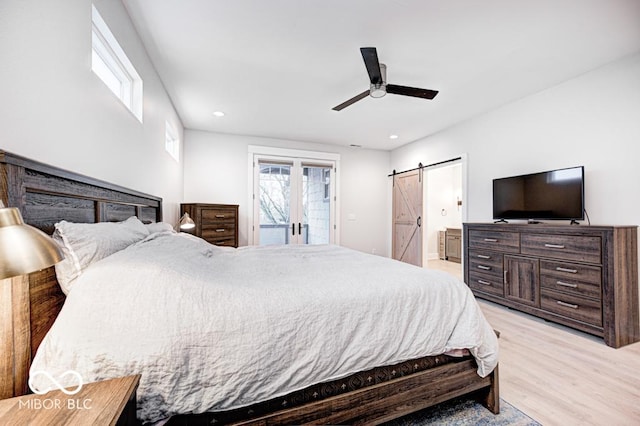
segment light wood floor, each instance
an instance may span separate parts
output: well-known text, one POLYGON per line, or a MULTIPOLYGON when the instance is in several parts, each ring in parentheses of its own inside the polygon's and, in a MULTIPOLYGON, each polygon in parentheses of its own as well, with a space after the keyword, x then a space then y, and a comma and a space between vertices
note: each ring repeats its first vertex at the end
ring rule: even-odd
MULTIPOLYGON (((478 300, 488 322, 500 332, 500 393, 502 398, 544 425, 605 425, 609 426, 628 425, 640 425, 640 342, 616 350, 605 345, 602 339, 539 319, 489 302, 478 300)), ((426 267, 445 270, 461 277, 461 268, 459 264, 441 261, 429 261, 426 267)))

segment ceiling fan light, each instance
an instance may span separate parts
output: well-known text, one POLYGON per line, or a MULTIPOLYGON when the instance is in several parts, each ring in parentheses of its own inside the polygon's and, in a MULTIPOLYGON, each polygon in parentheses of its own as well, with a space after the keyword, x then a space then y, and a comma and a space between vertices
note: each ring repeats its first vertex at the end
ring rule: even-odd
POLYGON ((385 96, 387 92, 386 91, 386 85, 383 84, 379 85, 373 85, 373 83, 370 87, 370 96, 374 98, 380 98, 385 96))

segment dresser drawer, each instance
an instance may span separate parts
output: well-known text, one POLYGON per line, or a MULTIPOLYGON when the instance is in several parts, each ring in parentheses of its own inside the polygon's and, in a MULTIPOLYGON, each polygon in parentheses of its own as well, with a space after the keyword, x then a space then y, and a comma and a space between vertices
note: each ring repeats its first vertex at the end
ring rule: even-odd
POLYGON ((468 285, 470 289, 492 294, 497 296, 504 297, 504 285, 502 276, 487 274, 480 271, 469 271, 469 280, 468 285))
POLYGON ((547 275, 541 275, 541 289, 550 289, 570 294, 593 298, 600 302, 601 300, 601 285, 577 280, 573 279, 568 279, 547 275))
POLYGON ((469 249, 469 270, 497 276, 502 280, 503 274, 503 254, 484 250, 475 250, 469 249))
POLYGON ((495 250, 503 252, 518 253, 520 250, 520 234, 516 232, 486 231, 473 230, 469 230, 469 248, 495 250))
POLYGON ((541 234, 522 234, 521 239, 521 250, 522 254, 556 258, 576 261, 600 264, 602 260, 601 238, 594 236, 549 235, 541 234))
POLYGON ((602 327, 602 306, 600 301, 579 296, 567 294, 544 288, 541 291, 541 308, 547 311, 551 312, 579 321, 602 327))
POLYGON ((203 223, 235 223, 236 217, 236 213, 234 209, 216 208, 202 208, 201 211, 201 218, 203 223))
POLYGON ((201 238, 209 241, 213 239, 223 239, 228 237, 233 238, 235 237, 235 224, 224 225, 226 224, 220 224, 218 225, 211 225, 203 226, 201 238))
POLYGON ((602 292, 602 268, 597 266, 545 260, 540 260, 541 286, 565 292, 594 298, 600 300, 602 292))
POLYGON ((540 273, 544 275, 549 275, 570 280, 577 280, 600 285, 602 281, 602 267, 595 266, 546 260, 540 260, 540 273))
POLYGON ((226 246, 235 247, 236 245, 235 240, 235 236, 231 236, 223 237, 218 236, 214 237, 208 237, 202 238, 206 241, 217 246, 226 246))

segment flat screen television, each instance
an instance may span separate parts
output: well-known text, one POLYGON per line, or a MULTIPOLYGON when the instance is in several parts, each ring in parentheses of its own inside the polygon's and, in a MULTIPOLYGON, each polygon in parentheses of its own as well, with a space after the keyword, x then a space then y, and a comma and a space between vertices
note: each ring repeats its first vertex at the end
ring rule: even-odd
POLYGON ((531 221, 540 220, 568 220, 572 221, 584 219, 584 166, 573 167, 517 176, 493 179, 493 218, 497 220, 524 219, 531 221))

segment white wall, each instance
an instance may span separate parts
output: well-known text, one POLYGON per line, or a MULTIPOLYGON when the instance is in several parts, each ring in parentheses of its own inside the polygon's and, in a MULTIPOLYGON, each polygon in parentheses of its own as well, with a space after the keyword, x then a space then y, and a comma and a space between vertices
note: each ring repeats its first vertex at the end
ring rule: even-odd
POLYGON ((592 224, 608 224, 613 225, 640 224, 640 198, 636 187, 640 179, 640 53, 633 55, 582 75, 576 78, 455 126, 433 136, 394 150, 391 154, 391 167, 401 170, 419 162, 427 164, 455 157, 463 153, 468 153, 467 183, 467 217, 470 222, 484 222, 492 220, 492 178, 578 165, 585 165, 585 181, 586 208, 592 224))
POLYGON ((0 103, 0 149, 164 198, 164 220, 172 222, 176 220, 183 190, 182 164, 175 161, 164 151, 165 121, 169 120, 178 131, 182 141, 182 125, 121 2, 110 0, 95 0, 96 6, 144 82, 144 123, 140 123, 91 71, 91 2, 84 0, 1 0, 0 5, 0 77, 2 92, 0 103))
POLYGON ((387 190, 389 167, 389 152, 244 136, 227 135, 201 131, 185 130, 185 144, 184 148, 185 162, 185 202, 220 203, 239 204, 239 245, 246 245, 248 240, 249 185, 248 146, 255 145, 336 153, 341 155, 339 173, 340 185, 340 245, 367 252, 388 256, 390 251, 389 233, 390 203, 387 190))

